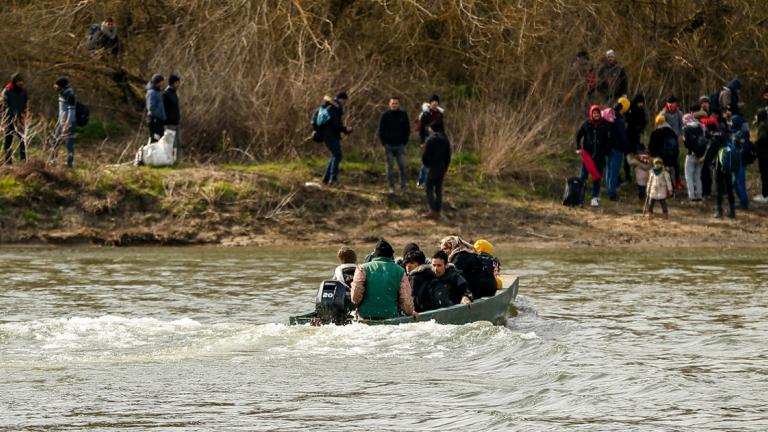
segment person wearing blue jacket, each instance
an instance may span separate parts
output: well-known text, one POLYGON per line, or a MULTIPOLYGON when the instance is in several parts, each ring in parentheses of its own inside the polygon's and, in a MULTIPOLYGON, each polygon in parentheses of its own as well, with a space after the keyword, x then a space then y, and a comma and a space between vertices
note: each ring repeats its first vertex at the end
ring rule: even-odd
POLYGON ((166 120, 166 115, 163 97, 163 90, 165 83, 165 78, 159 74, 155 74, 147 85, 146 101, 147 119, 151 142, 156 142, 160 140, 164 134, 164 127, 166 120))
POLYGON ((65 141, 67 148, 67 168, 73 168, 76 125, 76 107, 77 101, 74 89, 70 86, 67 78, 60 78, 55 83, 53 87, 58 94, 58 121, 53 135, 51 139, 51 152, 49 162, 51 164, 55 163, 58 147, 61 141, 65 141))

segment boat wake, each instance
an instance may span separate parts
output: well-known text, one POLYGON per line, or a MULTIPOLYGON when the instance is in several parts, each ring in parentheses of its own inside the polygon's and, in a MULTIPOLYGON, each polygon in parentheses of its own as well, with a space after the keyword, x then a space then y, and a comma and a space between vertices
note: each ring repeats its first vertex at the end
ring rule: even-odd
POLYGON ((144 317, 137 318, 107 315, 99 317, 69 317, 0 324, 0 366, 51 365, 86 363, 154 362, 159 361, 263 355, 274 356, 318 355, 337 357, 358 356, 362 355, 382 358, 419 356, 426 358, 441 358, 456 350, 479 355, 497 349, 509 349, 510 345, 535 344, 538 338, 532 331, 520 332, 482 322, 462 326, 440 325, 433 322, 416 323, 397 326, 372 326, 360 325, 311 327, 278 324, 224 323, 199 322, 189 318, 166 320, 144 317))

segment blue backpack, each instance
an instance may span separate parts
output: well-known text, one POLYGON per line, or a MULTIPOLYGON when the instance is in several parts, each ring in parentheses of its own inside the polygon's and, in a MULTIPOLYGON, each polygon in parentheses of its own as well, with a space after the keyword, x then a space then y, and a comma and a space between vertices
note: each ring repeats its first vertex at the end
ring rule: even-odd
POLYGON ((729 140, 718 152, 717 160, 722 173, 727 174, 735 174, 740 170, 742 162, 742 157, 741 152, 732 141, 729 140))

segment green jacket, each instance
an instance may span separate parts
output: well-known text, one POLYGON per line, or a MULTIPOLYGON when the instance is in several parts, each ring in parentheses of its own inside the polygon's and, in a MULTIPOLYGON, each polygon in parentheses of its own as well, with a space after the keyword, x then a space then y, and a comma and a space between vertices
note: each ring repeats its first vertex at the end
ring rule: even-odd
POLYGON ((366 274, 365 289, 362 300, 359 305, 358 312, 364 318, 393 318, 399 316, 398 303, 401 281, 404 275, 404 269, 396 264, 389 258, 378 257, 362 266, 366 274))

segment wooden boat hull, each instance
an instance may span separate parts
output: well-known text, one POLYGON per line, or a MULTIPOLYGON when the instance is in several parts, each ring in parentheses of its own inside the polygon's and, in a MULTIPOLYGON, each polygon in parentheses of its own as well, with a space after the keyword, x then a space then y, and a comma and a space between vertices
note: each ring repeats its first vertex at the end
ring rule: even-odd
MULTIPOLYGON (((456 305, 444 308, 419 313, 419 321, 434 321, 441 324, 452 324, 459 325, 479 321, 488 321, 502 326, 506 321, 509 315, 510 304, 515 300, 519 287, 519 278, 515 276, 502 276, 502 280, 507 288, 499 291, 492 297, 481 298, 469 305, 456 305)), ((415 322, 414 318, 408 315, 384 320, 360 320, 359 322, 371 325, 395 325, 415 322)), ((316 315, 314 311, 288 318, 291 325, 311 324, 316 315)))

